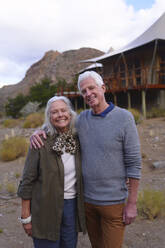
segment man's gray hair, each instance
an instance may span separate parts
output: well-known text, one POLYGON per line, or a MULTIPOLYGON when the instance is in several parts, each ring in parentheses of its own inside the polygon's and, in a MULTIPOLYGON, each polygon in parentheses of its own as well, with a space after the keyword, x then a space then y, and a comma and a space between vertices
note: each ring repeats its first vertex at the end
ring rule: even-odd
POLYGON ((103 79, 102 78, 97 72, 93 71, 87 71, 79 75, 78 80, 78 81, 77 85, 80 92, 81 92, 80 83, 84 80, 88 78, 93 78, 97 85, 101 86, 104 85, 103 79))
POLYGON ((45 119, 44 123, 42 127, 45 131, 51 135, 52 135, 58 132, 57 131, 55 127, 51 124, 50 119, 50 108, 53 102, 55 102, 59 100, 62 100, 67 106, 71 115, 71 121, 69 127, 71 129, 72 133, 75 133, 76 131, 75 127, 75 123, 77 115, 75 111, 73 110, 72 105, 70 101, 67 97, 63 96, 54 96, 48 100, 47 105, 45 111, 45 119))

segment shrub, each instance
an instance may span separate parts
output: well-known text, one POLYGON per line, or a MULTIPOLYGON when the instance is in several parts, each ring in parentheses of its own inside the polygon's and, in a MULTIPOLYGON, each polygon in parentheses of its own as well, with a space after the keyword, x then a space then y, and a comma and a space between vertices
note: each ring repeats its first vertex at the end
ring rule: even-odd
POLYGON ((41 113, 33 113, 29 115, 28 115, 25 120, 23 127, 24 128, 35 128, 42 125, 44 120, 44 115, 41 113))
POLYGON ((138 205, 138 212, 139 216, 147 219, 152 220, 158 217, 160 217, 165 216, 165 192, 152 190, 150 189, 145 189, 144 191, 139 193, 137 207, 138 205))
POLYGON ((9 97, 8 102, 5 106, 5 109, 6 113, 8 116, 12 116, 14 118, 20 117, 21 115, 20 111, 25 104, 26 106, 27 100, 28 102, 28 97, 21 94, 18 95, 14 98, 10 98, 9 97))
POLYGON ((5 115, 5 113, 1 111, 0 112, 0 118, 4 117, 5 115))
POLYGON ((147 158, 147 156, 143 151, 142 153, 142 158, 145 159, 147 158))
POLYGON ((12 128, 18 125, 19 121, 18 119, 6 119, 8 120, 4 120, 3 125, 4 127, 8 128, 12 128))
POLYGON ((132 114, 134 117, 136 125, 137 124, 141 122, 142 121, 141 117, 141 113, 136 109, 131 108, 129 109, 128 109, 132 114))
POLYGON ((45 78, 41 80, 41 83, 37 83, 30 88, 29 96, 29 100, 32 102, 36 102, 40 103, 39 107, 41 107, 45 106, 48 100, 52 97, 53 97, 56 91, 56 85, 53 85, 51 79, 47 78, 45 78))
POLYGON ((27 152, 28 148, 28 144, 25 138, 23 137, 15 136, 3 141, 1 145, 0 152, 0 159, 3 161, 11 161, 17 159, 18 157, 25 156, 27 152))
POLYGON ((147 113, 147 118, 152 118, 161 117, 165 117, 165 109, 163 109, 154 107, 148 112, 147 113))
POLYGON ((0 233, 3 233, 3 229, 0 228, 0 233))
POLYGON ((21 175, 19 174, 21 173, 15 173, 15 176, 17 180, 21 175))
POLYGON ((77 113, 78 114, 79 114, 83 111, 85 110, 81 108, 76 111, 77 113))
POLYGON ((6 188, 9 194, 15 194, 16 192, 16 188, 14 184, 12 183, 8 183, 6 186, 6 188))

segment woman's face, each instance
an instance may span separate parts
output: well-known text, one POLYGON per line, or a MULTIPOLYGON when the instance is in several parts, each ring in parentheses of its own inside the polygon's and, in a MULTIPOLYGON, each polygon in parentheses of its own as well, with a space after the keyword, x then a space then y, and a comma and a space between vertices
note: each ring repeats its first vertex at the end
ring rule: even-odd
POLYGON ((64 101, 62 100, 58 100, 54 102, 53 102, 50 107, 50 121, 53 126, 60 132, 64 132, 68 131, 70 122, 71 120, 71 115, 69 111, 68 107, 64 101))

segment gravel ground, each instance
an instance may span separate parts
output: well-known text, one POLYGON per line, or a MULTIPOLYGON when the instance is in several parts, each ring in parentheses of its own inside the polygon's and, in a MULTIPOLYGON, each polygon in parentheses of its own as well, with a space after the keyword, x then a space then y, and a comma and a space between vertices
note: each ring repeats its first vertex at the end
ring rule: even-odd
MULTIPOLYGON (((6 189, 6 185, 10 184, 14 185, 15 189, 17 188, 24 164, 24 158, 22 158, 9 162, 5 162, 0 161, 0 248, 33 248, 31 238, 26 236, 22 227, 17 219, 21 212, 20 201, 15 194, 11 195, 6 189)), ((160 169, 153 169, 152 162, 159 161, 165 161, 165 155, 164 151, 165 143, 165 118, 160 118, 158 119, 152 119, 143 121, 143 123, 138 125, 138 129, 140 137, 143 157, 143 163, 142 178, 140 186, 140 191, 146 187, 163 190, 165 189, 165 167, 160 169)), ((153 221, 137 219, 135 222, 126 228, 125 237, 123 248, 165 248, 165 237, 164 233, 165 227, 165 218, 160 219, 156 219, 153 221)), ((13 133, 28 137, 35 129, 31 129, 27 130, 18 128, 14 129, 4 129, 0 128, 0 143, 4 137, 13 135, 13 133)), ((78 248, 91 248, 90 243, 87 235, 83 235, 79 234, 78 248)))

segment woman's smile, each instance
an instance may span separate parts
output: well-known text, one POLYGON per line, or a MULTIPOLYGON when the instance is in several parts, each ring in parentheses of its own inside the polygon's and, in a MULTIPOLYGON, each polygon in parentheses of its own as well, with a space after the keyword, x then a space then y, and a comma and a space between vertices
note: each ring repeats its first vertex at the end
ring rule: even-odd
POLYGON ((65 103, 65 102, 61 100, 57 100, 59 101, 56 101, 51 104, 50 113, 50 120, 52 125, 60 132, 64 132, 68 130, 69 128, 69 123, 70 125, 71 116, 68 107, 65 103))

